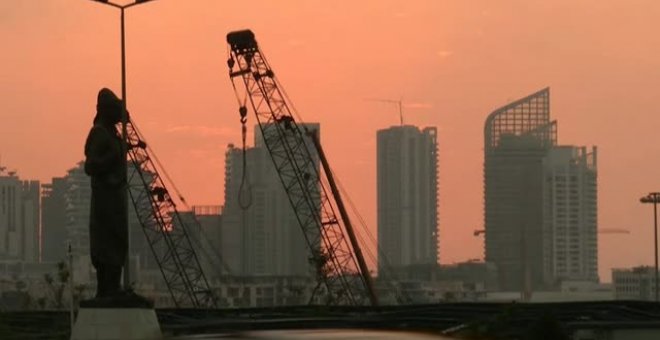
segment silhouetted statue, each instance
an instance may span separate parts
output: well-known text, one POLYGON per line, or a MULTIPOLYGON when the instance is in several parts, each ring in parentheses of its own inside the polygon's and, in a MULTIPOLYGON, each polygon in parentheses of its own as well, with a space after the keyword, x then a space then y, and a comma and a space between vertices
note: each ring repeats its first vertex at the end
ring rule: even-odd
POLYGON ((124 164, 125 160, 122 150, 121 138, 115 125, 121 121, 122 109, 122 102, 110 89, 104 88, 99 91, 97 101, 97 111, 93 124, 86 141, 85 150, 85 173, 91 177, 92 195, 91 199, 89 228, 91 260, 97 274, 97 298, 118 296, 120 292, 120 279, 128 248, 127 199, 126 192, 127 182, 124 164))

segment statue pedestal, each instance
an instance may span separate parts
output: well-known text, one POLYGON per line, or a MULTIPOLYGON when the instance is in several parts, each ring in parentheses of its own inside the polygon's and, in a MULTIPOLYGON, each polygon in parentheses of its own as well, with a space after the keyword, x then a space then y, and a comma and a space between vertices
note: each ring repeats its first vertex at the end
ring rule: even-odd
POLYGON ((82 302, 78 314, 71 336, 71 340, 89 340, 96 339, 100 340, 147 339, 151 340, 162 339, 162 335, 155 311, 152 306, 145 305, 144 303, 122 303, 122 301, 105 301, 92 300, 82 302))

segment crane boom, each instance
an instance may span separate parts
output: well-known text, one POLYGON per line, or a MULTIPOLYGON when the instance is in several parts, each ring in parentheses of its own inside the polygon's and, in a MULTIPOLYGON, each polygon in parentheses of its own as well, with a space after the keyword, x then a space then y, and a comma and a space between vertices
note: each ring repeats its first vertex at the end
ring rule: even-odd
POLYGON ((596 231, 600 234, 629 234, 631 233, 630 230, 626 229, 618 228, 600 228, 596 231))
POLYGON ((212 292, 199 262, 189 235, 187 223, 192 221, 184 221, 179 213, 143 139, 133 122, 129 120, 127 124, 128 152, 131 164, 128 172, 129 194, 142 229, 176 307, 182 307, 186 306, 199 308, 216 306, 212 292))
POLYGON ((311 254, 311 260, 316 265, 317 281, 325 287, 326 304, 342 304, 357 305, 364 304, 367 298, 372 305, 377 305, 376 296, 373 289, 370 276, 356 240, 350 236, 352 231, 346 215, 341 217, 336 213, 337 203, 341 198, 328 190, 328 170, 324 171, 324 178, 318 166, 319 154, 314 145, 313 136, 311 143, 309 132, 295 120, 290 109, 290 102, 285 98, 272 70, 259 49, 253 33, 247 30, 228 33, 227 41, 230 46, 230 55, 228 60, 229 74, 237 96, 241 103, 240 112, 243 118, 247 113, 246 105, 248 101, 257 118, 262 138, 300 225, 311 254), (234 82, 237 78, 241 80, 244 86, 237 86, 244 90, 239 90, 234 82))

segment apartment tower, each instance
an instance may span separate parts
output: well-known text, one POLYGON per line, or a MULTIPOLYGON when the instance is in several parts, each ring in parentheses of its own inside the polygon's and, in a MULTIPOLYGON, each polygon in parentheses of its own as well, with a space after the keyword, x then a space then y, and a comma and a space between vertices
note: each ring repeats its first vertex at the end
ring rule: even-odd
POLYGON ((437 143, 437 131, 435 127, 427 127, 421 130, 415 126, 403 125, 377 131, 377 212, 378 234, 378 259, 379 273, 384 274, 387 268, 397 269, 415 265, 437 264, 438 258, 438 218, 437 143))

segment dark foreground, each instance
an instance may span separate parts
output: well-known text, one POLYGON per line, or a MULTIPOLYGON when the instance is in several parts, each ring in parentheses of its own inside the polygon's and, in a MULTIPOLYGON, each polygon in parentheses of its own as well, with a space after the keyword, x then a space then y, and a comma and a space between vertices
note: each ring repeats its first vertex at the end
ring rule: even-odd
MULTIPOLYGON (((165 338, 189 339, 236 338, 252 338, 250 334, 271 335, 265 338, 306 338, 304 334, 337 334, 327 339, 367 339, 369 334, 358 330, 385 331, 399 338, 405 334, 429 335, 467 339, 567 339, 578 332, 591 329, 606 330, 660 330, 660 304, 648 302, 630 301, 558 303, 447 303, 432 305, 395 306, 381 307, 313 307, 309 306, 293 307, 205 310, 179 309, 157 309, 157 315, 165 338)), ((69 339, 69 315, 67 311, 42 311, 26 312, 0 312, 0 339, 69 339)))

